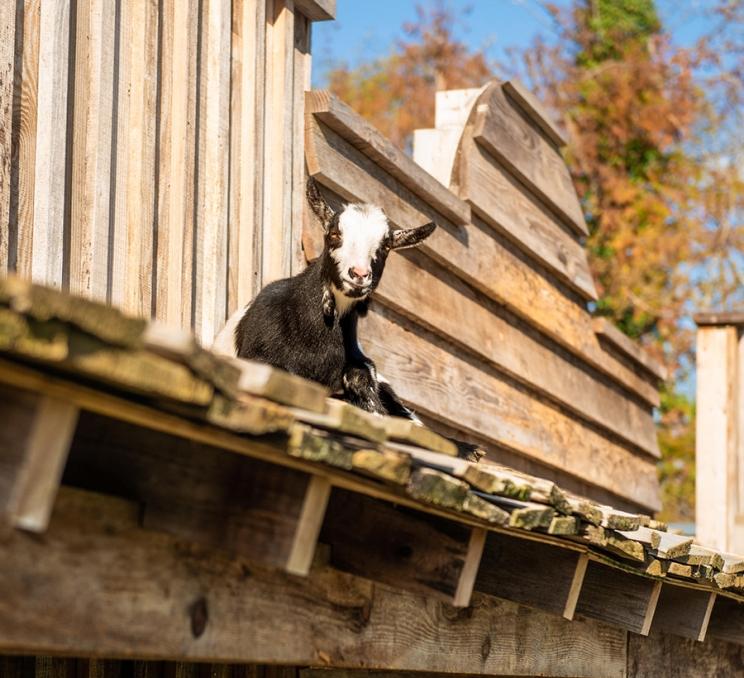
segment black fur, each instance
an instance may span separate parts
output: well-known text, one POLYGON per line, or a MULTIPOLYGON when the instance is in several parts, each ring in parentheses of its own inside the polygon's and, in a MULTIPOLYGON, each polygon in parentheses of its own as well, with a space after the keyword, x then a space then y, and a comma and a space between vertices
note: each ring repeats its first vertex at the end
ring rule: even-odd
POLYGON ((413 414, 398 398, 388 383, 379 381, 374 363, 361 351, 357 339, 357 319, 367 313, 368 296, 379 284, 389 251, 394 248, 416 245, 435 229, 433 224, 406 231, 390 232, 381 244, 371 268, 372 280, 368 291, 354 300, 354 306, 340 318, 332 288, 342 289, 342 280, 330 252, 341 245, 339 217, 325 202, 313 180, 308 183, 308 201, 324 225, 324 249, 321 256, 296 276, 274 282, 265 287, 247 309, 234 331, 238 357, 261 361, 322 384, 343 399, 368 411, 411 418, 413 414))

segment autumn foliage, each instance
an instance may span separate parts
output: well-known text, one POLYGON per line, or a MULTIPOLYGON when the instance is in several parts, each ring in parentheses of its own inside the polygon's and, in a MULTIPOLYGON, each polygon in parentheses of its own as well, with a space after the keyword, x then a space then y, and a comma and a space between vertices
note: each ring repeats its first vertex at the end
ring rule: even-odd
POLYGON ((744 48, 737 38, 744 26, 744 3, 711 0, 708 7, 711 30, 692 46, 676 47, 663 27, 653 0, 575 0, 568 9, 543 6, 554 30, 547 36, 538 35, 530 49, 514 52, 511 64, 490 64, 483 50, 471 49, 453 36, 454 15, 442 1, 418 9, 416 21, 404 27, 405 36, 390 55, 351 71, 342 65, 329 72, 329 87, 405 149, 415 128, 432 127, 435 90, 479 86, 496 75, 519 75, 554 113, 571 138, 565 154, 591 231, 587 246, 600 298, 593 312, 610 317, 625 333, 642 342, 651 353, 665 362, 672 377, 664 392, 658 432, 664 458, 660 467, 667 519, 692 519, 694 482, 694 406, 683 389, 693 365, 694 327, 689 315, 698 309, 744 304, 744 145, 742 133, 744 48))

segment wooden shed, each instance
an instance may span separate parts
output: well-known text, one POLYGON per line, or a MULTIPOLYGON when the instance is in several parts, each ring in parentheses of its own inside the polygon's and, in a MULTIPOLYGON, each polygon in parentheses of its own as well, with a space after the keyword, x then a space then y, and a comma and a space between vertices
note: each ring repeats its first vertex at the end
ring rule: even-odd
POLYGON ((659 508, 654 418, 662 369, 613 326, 587 311, 596 294, 583 245, 588 230, 561 151, 565 138, 531 94, 515 81, 437 95, 435 129, 417 131, 412 160, 333 94, 310 90, 311 22, 334 18, 333 0, 21 0, 0 3, 0 572, 0 676, 252 676, 276 674, 336 678, 349 672, 574 676, 733 675, 744 659, 744 560, 672 534, 650 516, 659 508), (269 281, 297 272, 320 251, 319 230, 303 196, 307 176, 315 177, 329 201, 375 202, 399 228, 434 220, 440 227, 421 249, 392 255, 361 333, 362 344, 427 428, 377 418, 331 400, 318 386, 272 369, 216 355, 207 349, 228 317, 269 281), (457 458, 453 439, 477 443, 487 454, 478 465, 457 458))

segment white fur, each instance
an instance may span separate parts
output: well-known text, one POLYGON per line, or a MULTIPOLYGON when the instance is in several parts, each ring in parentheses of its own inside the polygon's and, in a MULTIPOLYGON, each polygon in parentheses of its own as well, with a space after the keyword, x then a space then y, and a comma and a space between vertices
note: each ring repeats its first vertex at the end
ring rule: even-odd
POLYGON ((371 269, 372 263, 381 244, 388 232, 388 222, 382 209, 373 205, 366 205, 349 204, 339 216, 339 228, 343 242, 340 247, 332 251, 331 255, 338 267, 339 272, 343 280, 342 292, 349 292, 353 287, 353 281, 349 279, 349 268, 371 269))

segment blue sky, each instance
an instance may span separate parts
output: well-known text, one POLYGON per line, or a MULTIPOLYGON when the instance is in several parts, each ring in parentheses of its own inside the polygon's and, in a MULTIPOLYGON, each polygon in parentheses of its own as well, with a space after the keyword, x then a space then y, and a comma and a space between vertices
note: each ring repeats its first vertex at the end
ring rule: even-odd
MULTIPOLYGON (((335 21, 315 23, 313 27, 313 87, 323 87, 325 75, 332 63, 345 62, 352 66, 388 53, 397 39, 403 36, 402 24, 415 18, 416 4, 429 4, 424 0, 378 0, 371 2, 360 0, 337 0, 337 17, 335 21)), ((455 35, 474 47, 486 46, 488 57, 502 62, 506 60, 506 49, 513 46, 527 47, 538 32, 549 37, 551 29, 550 23, 537 0, 449 0, 449 5, 462 20, 455 27, 455 35)), ((677 44, 690 44, 711 24, 705 12, 711 5, 710 0, 658 0, 657 5, 665 25, 677 44)), ((568 0, 553 0, 554 4, 561 6, 569 4, 568 0)))

